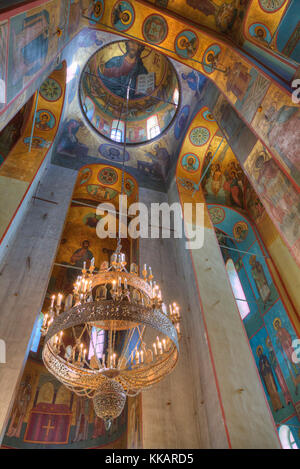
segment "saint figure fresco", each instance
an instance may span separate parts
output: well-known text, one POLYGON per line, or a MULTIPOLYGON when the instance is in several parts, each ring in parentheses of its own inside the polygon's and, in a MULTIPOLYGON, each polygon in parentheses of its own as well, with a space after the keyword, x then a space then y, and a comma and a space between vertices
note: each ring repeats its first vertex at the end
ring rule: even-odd
POLYGON ((267 357, 263 352, 262 346, 257 346, 257 355, 259 359, 259 371, 262 379, 265 385, 267 392, 270 397, 271 402, 273 409, 275 412, 282 408, 283 406, 281 402, 272 368, 269 361, 267 357))
POLYGON ((251 274, 257 288, 260 297, 264 304, 265 303, 269 300, 269 299, 271 295, 271 291, 269 286, 262 266, 260 262, 256 260, 256 256, 252 255, 250 258, 249 262, 251 266, 251 274))

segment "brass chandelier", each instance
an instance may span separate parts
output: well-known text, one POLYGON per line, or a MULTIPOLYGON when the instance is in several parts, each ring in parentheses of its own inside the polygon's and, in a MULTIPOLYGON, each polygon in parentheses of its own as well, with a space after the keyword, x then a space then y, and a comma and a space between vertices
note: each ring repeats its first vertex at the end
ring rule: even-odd
MULTIPOLYGON (((88 268, 84 262, 82 272, 75 283, 71 304, 62 312, 62 294, 52 298, 49 312, 45 315, 42 330, 45 340, 42 356, 45 366, 56 378, 77 395, 92 398, 96 414, 104 420, 106 428, 110 427, 112 420, 118 417, 124 408, 127 396, 133 396, 157 383, 173 370, 178 359, 178 342, 180 335, 180 318, 179 307, 174 303, 167 309, 162 300, 161 290, 154 280, 151 268, 144 265, 141 278, 138 274, 138 266, 133 262, 128 272, 126 268, 125 254, 121 251, 120 232, 117 247, 110 260, 110 265, 106 262, 102 263, 99 273, 95 271, 93 258, 88 268)), ((123 154, 122 193, 124 189, 124 171, 126 148, 126 138, 124 138, 123 154)), ((126 117, 128 114, 128 106, 130 86, 132 81, 130 76, 126 92, 126 117)), ((126 118, 124 135, 126 136, 126 118)))
POLYGON ((154 282, 151 268, 144 265, 141 278, 138 274, 137 264, 131 263, 129 273, 126 269, 125 255, 121 250, 121 245, 119 240, 117 248, 111 257, 110 265, 106 262, 102 264, 99 273, 94 272, 94 259, 87 270, 86 263, 74 286, 73 303, 68 310, 62 311, 62 295, 58 294, 57 299, 53 295, 49 311, 45 314, 42 329, 45 340, 42 356, 45 366, 56 378, 77 395, 92 398, 96 414, 105 421, 106 429, 110 427, 112 420, 120 415, 126 402, 126 396, 133 396, 159 382, 174 368, 178 358, 178 341, 180 334, 180 317, 179 308, 175 303, 167 310, 163 302, 159 286, 154 282))

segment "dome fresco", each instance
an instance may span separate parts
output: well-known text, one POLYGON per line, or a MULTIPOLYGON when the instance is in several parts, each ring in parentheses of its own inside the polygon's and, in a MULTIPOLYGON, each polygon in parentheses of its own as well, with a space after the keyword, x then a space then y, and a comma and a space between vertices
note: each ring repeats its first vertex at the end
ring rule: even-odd
POLYGON ((132 40, 124 40, 111 43, 99 49, 87 62, 82 73, 80 83, 80 99, 82 110, 86 118, 96 131, 103 136, 115 142, 124 142, 125 122, 127 120, 126 143, 131 144, 143 143, 153 139, 163 133, 174 119, 179 103, 179 85, 177 75, 171 62, 163 55, 132 40), (129 84, 129 99, 127 112, 126 95, 129 84))

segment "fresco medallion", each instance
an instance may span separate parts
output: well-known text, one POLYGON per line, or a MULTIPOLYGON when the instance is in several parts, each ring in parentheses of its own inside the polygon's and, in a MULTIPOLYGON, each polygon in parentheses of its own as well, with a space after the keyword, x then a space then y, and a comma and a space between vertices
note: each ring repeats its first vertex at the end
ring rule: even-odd
POLYGON ((214 225, 223 222, 225 218, 225 212, 223 208, 214 206, 215 207, 208 208, 209 213, 211 218, 211 220, 214 225))
POLYGON ((103 15, 104 11, 104 1, 102 0, 94 0, 90 6, 89 10, 90 24, 96 24, 97 21, 100 21, 103 15))
POLYGON ((38 109, 36 116, 35 127, 40 130, 45 131, 51 130, 55 125, 56 121, 54 116, 49 110, 41 109, 39 111, 38 109))
POLYGON ((199 168, 200 165, 198 157, 195 154, 191 153, 187 153, 182 157, 181 164, 184 170, 185 170, 191 173, 196 173, 199 168))
POLYGON ((244 241, 247 237, 249 228, 248 227, 247 223, 243 221, 236 222, 233 228, 233 234, 236 241, 240 242, 244 241))
POLYGON ((191 143, 196 146, 201 146, 205 145, 208 141, 210 137, 210 133, 208 129, 205 127, 199 126, 201 127, 195 127, 195 128, 191 130, 190 135, 189 135, 191 143))
POLYGON ((220 45, 216 44, 212 44, 204 53, 202 61, 203 62, 202 66, 206 73, 210 74, 214 71, 217 64, 218 57, 221 51, 220 45))
POLYGON ((89 168, 83 168, 80 172, 79 180, 79 184, 82 185, 88 182, 92 174, 92 170, 89 168))
POLYGON ((119 31, 126 31, 131 27, 134 22, 135 18, 135 14, 133 6, 127 1, 122 1, 117 2, 114 6, 112 13, 111 21, 114 27, 119 31))
POLYGON ((123 155, 123 148, 111 145, 112 144, 101 144, 98 150, 99 152, 103 157, 108 159, 112 161, 120 162, 124 161, 128 161, 130 158, 129 152, 125 151, 125 155, 123 155))
POLYGON ((188 59, 194 56, 197 51, 199 45, 199 41, 197 35, 192 31, 187 30, 183 31, 179 34, 178 35, 175 40, 175 49, 177 54, 181 57, 185 59, 188 59))
POLYGON ((112 185, 116 183, 118 179, 118 175, 116 171, 112 168, 108 167, 104 167, 106 168, 101 169, 98 174, 98 179, 100 183, 107 185, 112 185))
POLYGON ((61 97, 62 93, 62 89, 60 85, 55 79, 51 78, 47 78, 43 83, 40 88, 40 95, 46 100, 51 102, 55 102, 56 101, 61 97))
POLYGON ((159 44, 164 41, 168 33, 168 26, 166 20, 162 16, 158 15, 151 15, 144 20, 143 29, 143 35, 146 41, 153 44, 159 44))
POLYGON ((253 23, 249 28, 249 34, 255 39, 263 44, 267 45, 271 42, 272 38, 272 36, 268 28, 264 25, 260 23, 253 23))
POLYGON ((210 122, 215 122, 215 120, 211 112, 207 109, 208 110, 203 111, 202 115, 204 119, 210 122))
POLYGON ((261 7, 265 12, 272 13, 276 11, 281 8, 286 1, 287 0, 259 0, 259 3, 261 7))
POLYGON ((132 180, 128 178, 126 178, 124 184, 124 188, 125 192, 128 197, 132 194, 133 191, 135 186, 132 180))

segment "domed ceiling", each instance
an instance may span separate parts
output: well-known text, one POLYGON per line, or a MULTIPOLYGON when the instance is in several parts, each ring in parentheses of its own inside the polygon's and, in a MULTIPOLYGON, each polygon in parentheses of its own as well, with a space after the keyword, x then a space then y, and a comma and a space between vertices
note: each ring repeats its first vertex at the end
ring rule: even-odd
POLYGON ((173 66, 166 57, 147 47, 131 40, 122 40, 108 44, 99 49, 87 62, 81 75, 80 86, 80 98, 82 110, 86 118, 97 132, 108 139, 117 142, 123 142, 126 133, 126 144, 144 143, 156 138, 164 132, 175 117, 179 101, 179 85, 177 75, 173 66), (128 110, 126 99, 127 89, 129 93, 128 110))

